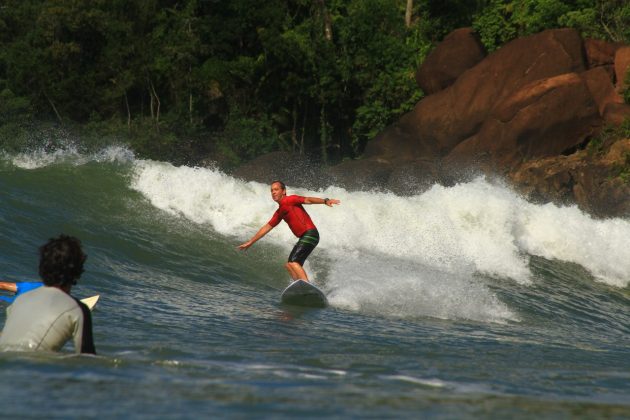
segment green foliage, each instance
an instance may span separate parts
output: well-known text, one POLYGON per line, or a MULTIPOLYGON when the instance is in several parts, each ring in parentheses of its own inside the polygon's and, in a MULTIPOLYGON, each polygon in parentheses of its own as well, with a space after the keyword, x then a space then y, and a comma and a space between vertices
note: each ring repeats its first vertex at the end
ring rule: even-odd
POLYGON ((422 95, 415 82, 414 74, 417 67, 421 52, 427 53, 429 43, 419 36, 417 32, 405 28, 400 14, 386 2, 375 0, 353 2, 349 5, 346 16, 337 19, 339 49, 342 55, 339 65, 344 88, 351 94, 339 99, 342 104, 350 104, 355 111, 354 121, 351 127, 350 145, 355 154, 361 151, 365 143, 401 115, 411 109, 422 95))
POLYGON ((517 29, 510 19, 512 9, 511 4, 506 4, 500 0, 493 0, 490 7, 486 9, 479 15, 475 19, 473 26, 476 31, 479 35, 482 42, 488 51, 494 51, 502 44, 517 37, 518 33, 517 29))
POLYGON ((25 144, 29 134, 29 127, 24 125, 24 121, 29 121, 32 116, 32 106, 28 97, 22 96, 16 96, 10 89, 6 88, 0 91, 0 120, 3 124, 0 124, 0 139, 5 145, 5 149, 14 150, 20 145, 25 144))
POLYGON ((625 183, 630 183, 630 153, 626 152, 624 155, 624 161, 620 166, 618 169, 618 177, 625 183))
MULTIPOLYGON (((597 137, 591 139, 586 148, 587 153, 592 157, 600 158, 606 154, 614 143, 620 140, 630 139, 630 118, 626 118, 620 126, 608 125, 604 127, 597 137)), ((618 179, 625 183, 630 183, 630 152, 623 153, 623 161, 612 165, 609 172, 608 179, 611 180, 618 179)))
POLYGON ((536 33, 546 29, 562 27, 570 27, 579 30, 584 37, 588 37, 623 42, 630 42, 630 3, 624 0, 491 0, 487 6, 474 17, 473 25, 488 50, 492 51, 507 42, 517 37, 536 33))
POLYGON ((3 121, 18 120, 31 117, 32 107, 29 98, 26 96, 16 96, 10 89, 6 88, 0 91, 0 117, 3 121))
POLYGON ((593 7, 589 7, 583 9, 570 11, 559 19, 559 23, 564 26, 578 29, 586 37, 592 38, 605 39, 606 37, 602 27, 596 24, 598 20, 598 15, 597 10, 593 7))
POLYGON ((217 143, 220 155, 225 165, 234 166, 260 155, 271 151, 275 148, 278 136, 272 125, 271 121, 263 118, 257 119, 249 117, 236 113, 235 115, 231 115, 225 128, 219 136, 217 143))
POLYGON ((406 0, 241 0, 219 1, 187 0, 4 0, 0 15, 0 147, 28 135, 29 127, 40 122, 77 133, 94 144, 100 141, 125 141, 141 156, 178 161, 201 158, 213 153, 233 165, 270 150, 291 149, 330 162, 362 154, 366 142, 414 106, 423 95, 414 82, 414 73, 430 49, 454 28, 474 25, 490 51, 517 36, 559 26, 572 26, 586 34, 616 40, 629 40, 630 6, 623 0, 414 0, 411 28, 404 23, 406 0))
POLYGON ((617 140, 630 138, 630 118, 626 118, 620 126, 612 125, 606 125, 597 136, 590 140, 586 148, 587 152, 592 155, 600 155, 612 144, 617 140))
MULTIPOLYGON (((614 175, 618 178, 625 183, 630 183, 630 152, 626 152, 623 156, 624 160, 614 168, 614 175)), ((615 140, 624 139, 630 139, 630 118, 626 118, 619 127, 615 128, 611 137, 615 140)))
POLYGON ((586 149, 589 155, 593 156, 594 155, 598 155, 603 152, 604 140, 611 134, 607 133, 603 133, 609 129, 608 127, 604 127, 602 131, 599 136, 592 138, 588 143, 586 149))
POLYGON ((543 30, 562 26, 560 22, 565 15, 571 11, 569 2, 560 0, 492 0, 489 5, 475 17, 473 25, 480 36, 483 43, 489 51, 493 51, 503 44, 519 36, 527 35, 539 32, 543 30))
POLYGON ((617 134, 619 138, 630 138, 630 118, 625 118, 621 125, 617 128, 617 134))
POLYGON ((358 146, 360 141, 373 138, 397 117, 411 110, 416 103, 421 99, 422 93, 416 86, 413 72, 400 71, 386 77, 377 77, 373 84, 366 92, 364 104, 358 107, 356 120, 353 126, 353 135, 354 144, 358 146))
MULTIPOLYGON (((404 4, 387 0, 329 0, 313 2, 306 0, 234 0, 227 2, 141 0, 62 0, 54 2, 8 0, 0 10, 0 75, 17 98, 24 98, 30 104, 31 114, 22 116, 54 121, 61 125, 84 127, 79 131, 125 139, 141 154, 170 160, 220 149, 232 164, 281 147, 308 153, 318 150, 322 160, 358 154, 367 140, 413 106, 420 94, 413 80, 413 72, 433 41, 464 21, 453 7, 443 8, 438 1, 418 1, 414 10, 420 23, 409 29, 404 26, 404 4), (430 25, 441 19, 448 24, 430 25)), ((452 0, 450 6, 462 7, 468 2, 452 0)), ((5 114, 0 124, 9 124, 5 114)))
POLYGON ((624 80, 625 87, 621 93, 625 103, 630 105, 630 67, 626 72, 626 74, 624 80))
POLYGON ((567 13, 559 19, 560 24, 578 29, 584 37, 600 39, 604 39, 617 42, 630 42, 630 3, 624 0, 594 0, 579 2, 581 7, 575 8, 567 13))

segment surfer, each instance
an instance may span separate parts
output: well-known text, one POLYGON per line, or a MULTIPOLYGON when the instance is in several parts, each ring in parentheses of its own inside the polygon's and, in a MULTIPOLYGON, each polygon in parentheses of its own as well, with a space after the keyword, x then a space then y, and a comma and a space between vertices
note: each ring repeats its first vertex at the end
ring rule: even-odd
POLYGON ((73 338, 75 353, 95 353, 93 338, 91 313, 87 306, 70 295, 71 290, 83 272, 83 266, 87 257, 81 249, 81 243, 78 239, 65 235, 60 236, 50 240, 40 248, 39 274, 45 285, 16 297, 14 303, 7 308, 7 315, 3 331, 0 336, 0 347, 7 350, 59 351, 69 339, 73 338))
POLYGON ((261 227, 257 233, 248 241, 237 247, 242 250, 246 250, 275 227, 283 220, 288 224, 293 234, 299 239, 290 254, 285 267, 293 280, 302 279, 308 282, 308 277, 303 267, 306 259, 317 245, 319 241, 319 233, 307 212, 303 208, 302 204, 324 204, 330 207, 340 204, 340 200, 327 198, 307 197, 295 195, 287 196, 285 184, 281 181, 272 181, 271 186, 271 195, 273 200, 278 203, 279 207, 268 223, 261 227))

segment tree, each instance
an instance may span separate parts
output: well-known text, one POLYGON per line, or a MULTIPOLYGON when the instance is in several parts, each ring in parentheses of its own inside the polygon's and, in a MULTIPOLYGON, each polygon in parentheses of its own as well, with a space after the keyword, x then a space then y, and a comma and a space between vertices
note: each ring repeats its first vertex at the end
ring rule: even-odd
POLYGON ((405 17, 405 24, 407 28, 410 28, 412 23, 413 4, 413 0, 407 0, 406 4, 405 17))

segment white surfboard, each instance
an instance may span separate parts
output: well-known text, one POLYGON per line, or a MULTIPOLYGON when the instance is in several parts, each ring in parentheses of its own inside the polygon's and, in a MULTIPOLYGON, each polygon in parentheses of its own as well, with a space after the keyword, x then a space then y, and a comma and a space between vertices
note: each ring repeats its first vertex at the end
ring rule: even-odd
POLYGON ((322 291, 311 283, 301 279, 292 282, 281 294, 281 299, 282 303, 299 306, 318 307, 326 307, 328 304, 327 298, 322 291))
POLYGON ((93 309, 100 297, 100 295, 97 295, 82 299, 80 301, 87 305, 90 310, 94 310, 93 309))

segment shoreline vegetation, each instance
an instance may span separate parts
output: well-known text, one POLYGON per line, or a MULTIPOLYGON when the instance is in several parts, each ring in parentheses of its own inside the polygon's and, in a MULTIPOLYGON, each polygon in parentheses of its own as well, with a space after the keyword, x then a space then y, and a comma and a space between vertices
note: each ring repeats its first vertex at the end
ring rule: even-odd
MULTIPOLYGON (((430 153, 400 162, 375 152, 422 102, 428 103, 449 87, 420 83, 420 70, 434 50, 460 28, 469 28, 485 54, 492 55, 507 44, 551 29, 572 28, 583 40, 594 39, 616 48, 630 44, 630 4, 621 0, 489 0, 485 1, 351 0, 274 0, 262 3, 252 0, 115 2, 8 0, 0 8, 0 148, 6 151, 56 147, 72 138, 91 148, 117 143, 129 146, 138 156, 181 164, 197 165, 212 161, 227 171, 235 171, 247 178, 247 169, 269 153, 297 156, 302 161, 328 169, 327 174, 338 180, 361 176, 356 161, 372 166, 368 178, 376 183, 393 179, 392 168, 383 169, 383 163, 399 167, 399 177, 417 182, 428 173, 438 182, 454 182, 426 161, 435 157, 430 153)), ((613 147, 630 136, 630 129, 618 111, 616 123, 590 124, 588 132, 575 132, 576 147, 562 149, 556 156, 565 160, 575 153, 588 156, 563 172, 556 161, 543 168, 530 158, 527 177, 524 165, 502 172, 525 192, 540 200, 575 202, 597 216, 622 215, 630 210, 630 203, 617 203, 613 210, 600 195, 591 197, 579 177, 598 177, 608 184, 621 201, 630 180, 630 148, 613 147), (619 154, 606 170, 587 175, 613 152, 619 154)), ((612 74, 616 95, 628 104, 630 93, 624 80, 612 74)))

